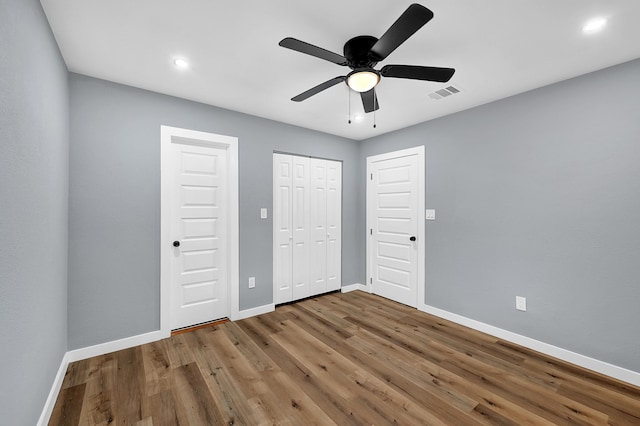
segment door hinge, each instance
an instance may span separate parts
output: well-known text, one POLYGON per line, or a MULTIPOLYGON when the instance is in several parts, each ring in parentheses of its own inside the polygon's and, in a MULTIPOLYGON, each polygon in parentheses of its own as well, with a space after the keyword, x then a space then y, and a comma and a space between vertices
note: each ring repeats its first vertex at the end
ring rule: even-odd
POLYGON ((370 284, 372 284, 372 278, 370 278, 370 284))
POLYGON ((370 176, 370 180, 373 180, 373 173, 371 173, 370 176))
POLYGON ((370 230, 370 235, 372 235, 372 227, 370 230))

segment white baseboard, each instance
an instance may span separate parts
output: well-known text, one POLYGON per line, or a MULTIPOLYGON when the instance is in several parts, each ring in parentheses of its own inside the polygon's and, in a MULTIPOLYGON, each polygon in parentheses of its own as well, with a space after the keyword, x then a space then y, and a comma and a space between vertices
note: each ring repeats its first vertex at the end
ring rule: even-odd
MULTIPOLYGON (((68 362, 73 362, 113 352, 148 343, 170 337, 170 332, 160 330, 150 332, 113 341, 73 350, 67 352, 68 362)), ((245 310, 239 311, 236 318, 232 318, 234 321, 274 311, 276 306, 273 304, 270 304, 245 310)))
POLYGON ((233 321, 240 320, 251 317, 275 311, 275 304, 271 303, 273 304, 269 304, 257 307, 239 311, 236 318, 232 318, 233 321))
POLYGON ((366 285, 357 283, 353 284, 344 286, 341 287, 341 293, 345 293, 358 290, 366 292, 369 292, 366 285))
POLYGON ((37 424, 39 426, 44 426, 48 424, 50 419, 58 396, 66 373, 69 362, 68 352, 64 354, 64 355, 46 401, 37 424))
POLYGON ((640 373, 583 355, 512 332, 496 327, 456 314, 437 308, 427 305, 421 305, 419 309, 425 312, 473 329, 542 353, 576 365, 614 378, 631 384, 636 386, 640 386, 640 373))
POLYGON ((97 356, 152 342, 171 336, 159 330, 139 335, 134 336, 113 341, 73 350, 67 352, 69 362, 73 362, 97 356))

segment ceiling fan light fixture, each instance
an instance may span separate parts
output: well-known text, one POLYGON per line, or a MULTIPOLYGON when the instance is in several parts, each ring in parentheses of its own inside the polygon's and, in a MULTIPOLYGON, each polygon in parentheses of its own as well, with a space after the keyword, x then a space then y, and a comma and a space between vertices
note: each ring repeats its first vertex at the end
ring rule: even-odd
POLYGON ((379 82, 380 78, 379 74, 375 72, 370 70, 364 71, 355 71, 347 77, 347 84, 349 87, 357 92, 366 92, 370 90, 376 86, 379 82))

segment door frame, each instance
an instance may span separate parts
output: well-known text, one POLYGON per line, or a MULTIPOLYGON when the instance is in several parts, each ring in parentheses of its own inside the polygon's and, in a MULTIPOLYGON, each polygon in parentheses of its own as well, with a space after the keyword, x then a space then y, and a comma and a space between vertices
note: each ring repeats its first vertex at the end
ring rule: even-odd
MULTIPOLYGON (((425 165, 425 146, 421 145, 416 147, 395 151, 367 157, 366 168, 366 231, 372 228, 373 218, 373 209, 372 204, 374 200, 372 196, 373 186, 370 178, 373 163, 411 155, 417 155, 418 161, 418 174, 417 231, 418 238, 416 244, 418 252, 417 255, 417 293, 416 308, 423 310, 426 305, 425 300, 426 287, 425 272, 425 265, 426 261, 425 254, 426 241, 425 222, 425 208, 426 204, 425 197, 426 180, 425 165)), ((372 258, 373 248, 371 242, 371 235, 367 231, 366 244, 366 288, 368 292, 373 293, 372 280, 372 258)))
POLYGON ((238 138, 234 137, 161 125, 161 162, 160 166, 161 182, 161 192, 160 267, 160 330, 164 337, 170 336, 171 330, 170 316, 171 276, 170 264, 172 249, 170 242, 174 239, 171 233, 171 214, 173 177, 171 173, 174 165, 171 147, 173 143, 183 142, 188 144, 220 148, 226 150, 227 172, 227 246, 228 254, 227 258, 228 278, 228 310, 231 320, 239 319, 239 202, 238 179, 238 138))

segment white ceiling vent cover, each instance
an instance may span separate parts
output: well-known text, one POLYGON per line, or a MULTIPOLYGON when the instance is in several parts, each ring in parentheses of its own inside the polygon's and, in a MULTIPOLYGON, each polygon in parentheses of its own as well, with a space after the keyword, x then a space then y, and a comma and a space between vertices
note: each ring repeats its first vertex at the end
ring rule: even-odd
POLYGON ((436 91, 429 94, 429 97, 435 100, 438 100, 461 92, 461 90, 460 89, 453 86, 448 86, 448 87, 436 91))

